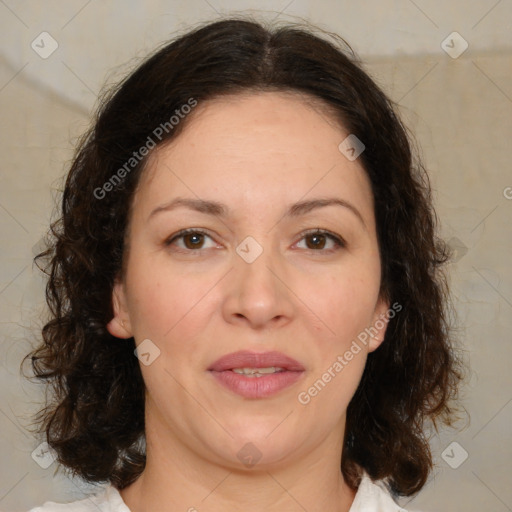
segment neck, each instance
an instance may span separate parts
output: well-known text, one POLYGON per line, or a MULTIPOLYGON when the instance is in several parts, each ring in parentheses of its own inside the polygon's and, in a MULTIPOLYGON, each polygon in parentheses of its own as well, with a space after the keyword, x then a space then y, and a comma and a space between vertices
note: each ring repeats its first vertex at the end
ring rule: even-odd
POLYGON ((190 451, 180 443, 164 448, 162 441, 153 442, 147 431, 146 468, 137 481, 120 492, 123 499, 132 512, 150 512, 156 510, 160 512, 195 511, 219 512, 229 510, 243 510, 247 512, 307 511, 312 512, 348 512, 356 492, 349 488, 342 476, 340 468, 341 450, 335 453, 322 447, 289 465, 280 465, 258 469, 258 465, 245 469, 236 468, 210 461, 190 451))

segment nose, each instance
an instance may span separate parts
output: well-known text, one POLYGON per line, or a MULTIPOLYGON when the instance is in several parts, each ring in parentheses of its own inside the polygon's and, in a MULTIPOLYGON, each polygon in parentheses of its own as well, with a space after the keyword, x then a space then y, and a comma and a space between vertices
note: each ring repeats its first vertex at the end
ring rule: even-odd
POLYGON ((257 253, 264 250, 253 260, 254 252, 257 247, 253 239, 252 244, 246 245, 242 243, 234 257, 234 266, 229 277, 229 284, 223 304, 223 314, 226 321, 233 324, 246 325, 254 329, 262 329, 285 325, 291 320, 294 308, 291 278, 284 264, 280 264, 280 259, 270 248, 258 249, 257 253), (251 251, 253 251, 252 257, 245 257, 251 251))

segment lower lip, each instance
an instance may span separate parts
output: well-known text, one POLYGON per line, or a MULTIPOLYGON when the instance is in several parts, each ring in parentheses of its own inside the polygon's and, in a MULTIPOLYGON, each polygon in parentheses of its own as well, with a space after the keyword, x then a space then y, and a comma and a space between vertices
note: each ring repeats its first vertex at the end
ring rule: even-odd
POLYGON ((286 371, 267 374, 261 377, 250 377, 229 370, 225 371, 211 371, 212 375, 223 385, 237 394, 247 398, 263 398, 271 396, 292 385, 300 379, 303 373, 302 371, 286 371))

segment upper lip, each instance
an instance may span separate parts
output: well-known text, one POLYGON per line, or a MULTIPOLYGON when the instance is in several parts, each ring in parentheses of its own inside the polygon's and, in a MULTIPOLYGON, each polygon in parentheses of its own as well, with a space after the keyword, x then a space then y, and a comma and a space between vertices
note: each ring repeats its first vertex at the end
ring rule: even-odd
POLYGON ((209 371, 222 371, 231 370, 235 368, 259 368, 278 367, 290 371, 304 371, 304 367, 296 360, 282 353, 275 351, 259 353, 248 351, 238 351, 221 357, 208 368, 209 371))

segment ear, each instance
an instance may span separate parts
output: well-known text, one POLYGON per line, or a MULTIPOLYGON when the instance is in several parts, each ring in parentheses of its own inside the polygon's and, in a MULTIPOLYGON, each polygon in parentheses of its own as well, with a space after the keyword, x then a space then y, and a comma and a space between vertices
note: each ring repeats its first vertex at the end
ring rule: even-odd
POLYGON ((116 279, 112 292, 112 300, 114 315, 111 321, 106 326, 110 334, 119 338, 131 338, 133 335, 126 305, 126 297, 124 285, 121 281, 116 279))
POLYGON ((389 313, 390 305, 389 301, 380 296, 374 314, 372 324, 369 328, 371 335, 370 340, 368 344, 369 352, 373 352, 381 345, 384 340, 385 335, 388 323, 389 323, 389 313))

